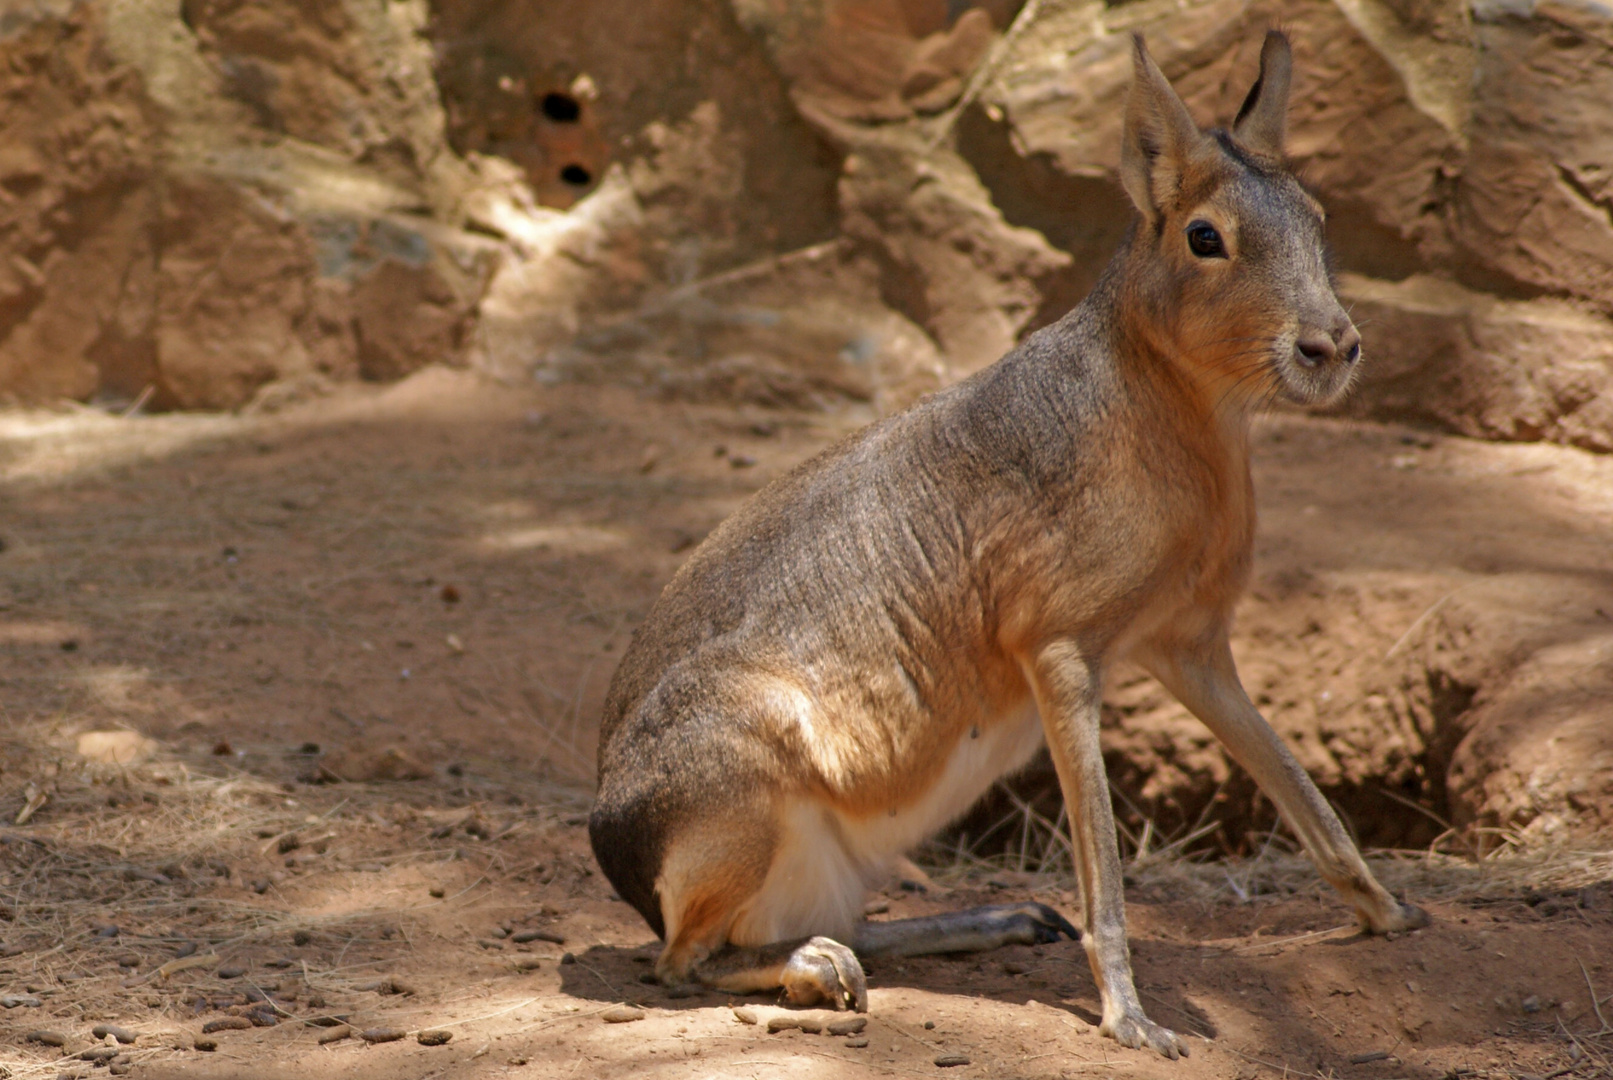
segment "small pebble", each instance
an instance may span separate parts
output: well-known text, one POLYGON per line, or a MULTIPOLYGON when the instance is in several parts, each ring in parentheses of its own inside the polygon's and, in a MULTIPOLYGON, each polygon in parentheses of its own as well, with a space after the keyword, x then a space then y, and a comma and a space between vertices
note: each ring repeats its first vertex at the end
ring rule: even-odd
POLYGON ((216 1051, 218 1044, 216 1040, 209 1038, 199 1037, 194 1040, 193 1045, 197 1051, 208 1052, 216 1051))
POLYGON ((955 1054, 939 1055, 934 1059, 934 1063, 937 1067, 946 1068, 970 1065, 970 1060, 967 1056, 955 1054))
POLYGON ((543 941, 562 946, 565 942, 564 936, 547 930, 527 930, 515 934, 510 940, 518 944, 528 943, 534 941, 543 941))
POLYGON ((59 1033, 46 1030, 35 1030, 28 1033, 25 1037, 25 1041, 59 1048, 65 1046, 66 1037, 59 1033))
POLYGON ((1017 976, 1026 974, 1029 969, 1027 965, 1017 962, 1004 962, 1003 969, 1005 973, 1011 976, 1017 976))
POLYGON ((318 1045, 327 1045, 347 1039, 353 1035, 353 1030, 350 1026, 343 1024, 322 1032, 317 1039, 318 1045))
POLYGON ((575 964, 577 962, 575 955, 569 952, 564 952, 560 958, 560 964, 565 965, 575 964))
POLYGON ((120 1052, 114 1047, 92 1047, 81 1052, 78 1056, 81 1060, 99 1063, 105 1063, 118 1056, 120 1052))
POLYGON ((844 1045, 850 1048, 866 1048, 869 1044, 869 1039, 865 1036, 859 1036, 845 1039, 844 1045))
POLYGON ((1540 996, 1531 994, 1522 1000, 1521 1007, 1523 1012, 1530 1014, 1540 1013, 1542 1006, 1540 996))
POLYGON ((630 1022, 642 1020, 645 1014, 642 1010, 626 1005, 616 1005, 601 1013, 601 1018, 604 1022, 613 1024, 630 1022))
POLYGON ((312 939, 312 934, 305 930, 298 930, 293 935, 292 941, 295 946, 305 946, 311 943, 312 939))
POLYGON ((209 1034, 225 1030, 240 1030, 249 1029, 254 1026, 251 1020, 243 1016, 227 1016, 208 1021, 202 1026, 202 1034, 209 1034))
POLYGON ((380 1027, 365 1030, 359 1033, 360 1038, 369 1043, 386 1043, 400 1040, 405 1037, 406 1032, 400 1029, 380 1027))
POLYGON ((138 1035, 118 1026, 107 1024, 95 1025, 91 1032, 96 1039, 103 1039, 110 1035, 120 1044, 132 1044, 136 1042, 138 1035))
POLYGON ((517 971, 526 972, 540 969, 540 958, 531 956, 517 958, 515 965, 517 971))
POLYGON ((758 1025, 759 1019, 754 1010, 749 1007, 743 1006, 731 1008, 732 1013, 736 1021, 748 1025, 758 1025))
POLYGON ((768 1019, 767 1027, 768 1033, 777 1033, 788 1030, 797 1029, 809 1034, 820 1034, 823 1030, 823 1024, 821 1020, 811 1016, 795 1015, 776 1015, 768 1019))
POLYGON ((925 1030, 934 1030, 936 1026, 935 1022, 932 1020, 925 1020, 922 1026, 923 1026, 925 1030))
POLYGON ((244 976, 247 972, 247 968, 242 966, 222 966, 217 971, 217 976, 221 979, 232 979, 244 976))
POLYGON ((445 889, 439 886, 435 886, 428 889, 428 894, 433 898, 440 899, 445 896, 445 889))
POLYGON ((857 1035, 864 1031, 868 1019, 864 1016, 853 1016, 834 1020, 829 1022, 826 1029, 830 1035, 839 1036, 857 1035))
POLYGON ((446 1030, 437 1029, 418 1032, 417 1041, 422 1046, 439 1046, 447 1044, 452 1038, 452 1033, 446 1030))
POLYGON ((1353 1065, 1363 1064, 1386 1060, 1391 1056, 1388 1051, 1374 1051, 1353 1055, 1348 1058, 1349 1063, 1353 1065))

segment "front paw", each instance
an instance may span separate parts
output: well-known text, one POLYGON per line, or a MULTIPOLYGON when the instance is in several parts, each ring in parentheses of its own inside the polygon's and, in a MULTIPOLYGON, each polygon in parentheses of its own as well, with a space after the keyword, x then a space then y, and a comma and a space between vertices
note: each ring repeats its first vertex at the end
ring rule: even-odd
POLYGON ((1154 1023, 1139 1012, 1123 1016, 1113 1023, 1105 1022, 1099 1027, 1099 1033, 1113 1038, 1122 1045, 1133 1049, 1150 1048, 1171 1060, 1189 1056, 1189 1050, 1185 1042, 1174 1032, 1154 1023))
POLYGON ((838 1010, 851 1009, 857 1012, 866 1012, 868 1007, 866 976, 859 961, 849 948, 829 938, 820 936, 811 938, 792 953, 781 976, 781 984, 790 1003, 805 1006, 827 1004, 838 1010))

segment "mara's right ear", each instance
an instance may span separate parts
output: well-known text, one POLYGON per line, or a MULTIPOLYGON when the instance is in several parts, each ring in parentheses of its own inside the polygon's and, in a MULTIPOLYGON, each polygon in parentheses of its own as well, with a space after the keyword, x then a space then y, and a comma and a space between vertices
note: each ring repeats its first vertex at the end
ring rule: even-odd
POLYGON ((1175 199, 1191 152, 1202 136, 1183 103, 1149 54, 1141 34, 1134 35, 1134 79, 1126 105, 1120 169, 1121 182, 1146 221, 1153 222, 1159 213, 1175 199))

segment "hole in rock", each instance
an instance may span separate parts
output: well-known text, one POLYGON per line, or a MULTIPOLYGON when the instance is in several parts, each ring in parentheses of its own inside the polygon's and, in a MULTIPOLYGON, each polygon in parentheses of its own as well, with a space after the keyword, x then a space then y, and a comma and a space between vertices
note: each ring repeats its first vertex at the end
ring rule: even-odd
POLYGON ((545 95, 540 102, 540 110, 545 117, 557 123, 575 123, 579 121, 581 112, 581 104, 574 98, 564 93, 552 92, 545 95))

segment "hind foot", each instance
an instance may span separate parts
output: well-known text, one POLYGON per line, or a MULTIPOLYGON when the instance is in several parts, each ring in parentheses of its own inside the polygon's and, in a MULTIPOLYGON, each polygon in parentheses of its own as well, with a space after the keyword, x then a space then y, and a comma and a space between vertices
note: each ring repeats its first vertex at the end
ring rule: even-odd
POLYGON ((1079 931, 1056 910, 1045 904, 1034 902, 1020 904, 1002 905, 979 909, 1001 918, 1005 933, 1005 943, 1036 944, 1052 944, 1065 937, 1073 941, 1080 941, 1079 931))
POLYGON ((861 964, 849 948, 829 938, 820 936, 811 938, 792 953, 781 974, 780 982, 791 1004, 806 1006, 828 1004, 836 1010, 852 1009, 857 1012, 866 1012, 868 1005, 866 977, 861 964))
POLYGON ((1188 1046, 1176 1033, 1149 1020, 1140 1012, 1123 1015, 1113 1023, 1106 1021, 1099 1027, 1099 1034, 1112 1037, 1123 1046, 1135 1049, 1149 1048, 1171 1060, 1189 1056, 1188 1046))

